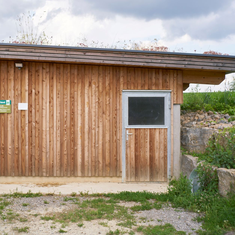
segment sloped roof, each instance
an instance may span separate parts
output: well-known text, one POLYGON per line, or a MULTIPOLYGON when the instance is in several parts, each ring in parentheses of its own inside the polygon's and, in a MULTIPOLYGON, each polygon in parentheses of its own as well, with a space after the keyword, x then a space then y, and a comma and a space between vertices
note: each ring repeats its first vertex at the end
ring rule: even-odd
POLYGON ((214 71, 226 73, 230 73, 235 72, 235 56, 188 53, 165 52, 145 51, 128 50, 95 48, 83 48, 79 47, 57 46, 37 45, 17 44, 10 44, 0 43, 0 59, 3 60, 39 61, 44 62, 77 63, 106 65, 127 66, 149 67, 186 70, 201 70, 214 71))

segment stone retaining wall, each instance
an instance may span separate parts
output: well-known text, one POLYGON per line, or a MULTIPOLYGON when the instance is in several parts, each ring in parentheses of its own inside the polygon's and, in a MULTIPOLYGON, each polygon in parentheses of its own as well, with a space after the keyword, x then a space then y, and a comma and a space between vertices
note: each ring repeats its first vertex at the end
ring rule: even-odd
POLYGON ((234 122, 235 117, 227 114, 223 114, 215 113, 211 111, 207 112, 200 111, 196 112, 188 112, 182 111, 181 118, 181 146, 189 152, 203 153, 205 151, 209 139, 212 135, 214 133, 225 128, 235 126, 235 120, 234 122))
MULTIPOLYGON (((228 192, 230 192, 235 193, 235 169, 229 169, 221 168, 217 168, 217 172, 219 180, 219 192, 222 196, 226 196, 228 192)), ((181 162, 181 172, 189 178, 190 173, 197 167, 198 162, 198 158, 190 155, 182 155, 181 162)))

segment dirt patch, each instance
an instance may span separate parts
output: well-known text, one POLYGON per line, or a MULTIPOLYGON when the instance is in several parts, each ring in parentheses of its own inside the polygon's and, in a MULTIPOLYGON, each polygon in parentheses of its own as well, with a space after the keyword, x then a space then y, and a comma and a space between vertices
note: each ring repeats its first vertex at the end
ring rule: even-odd
POLYGON ((107 201, 107 207, 114 204, 110 201, 108 205, 109 198, 84 196, 79 196, 43 195, 45 196, 33 197, 21 197, 17 198, 9 197, 0 197, 1 202, 5 201, 11 203, 2 210, 0 221, 0 234, 17 234, 21 231, 26 231, 30 234, 59 234, 65 232, 68 234, 107 234, 111 231, 119 231, 119 234, 141 234, 136 231, 138 226, 161 225, 168 223, 172 224, 178 231, 184 231, 188 234, 196 234, 195 231, 201 228, 201 224, 195 221, 197 213, 188 212, 182 209, 175 209, 168 205, 163 205, 161 209, 155 209, 139 211, 133 211, 129 208, 140 204, 133 202, 125 202, 121 201, 115 204, 115 212, 118 216, 119 211, 126 215, 126 221, 122 219, 122 215, 120 212, 120 218, 117 216, 112 219, 112 215, 107 212, 107 216, 97 219, 95 214, 93 212, 93 217, 85 217, 78 221, 74 220, 71 214, 70 222, 66 222, 65 218, 69 218, 71 212, 75 214, 77 213, 76 209, 82 211, 88 203, 92 210, 88 210, 95 212, 95 206, 92 207, 91 201, 96 202, 100 200, 107 201), (129 220, 132 221, 132 225, 125 223, 129 220), (63 217, 64 222, 61 221, 63 217))

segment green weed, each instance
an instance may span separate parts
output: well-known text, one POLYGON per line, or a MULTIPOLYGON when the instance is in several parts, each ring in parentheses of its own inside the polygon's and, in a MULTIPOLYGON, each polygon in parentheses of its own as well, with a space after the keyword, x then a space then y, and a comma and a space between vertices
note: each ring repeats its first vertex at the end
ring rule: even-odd
POLYGON ((33 193, 30 191, 26 192, 28 193, 16 192, 9 194, 3 194, 3 197, 6 197, 11 198, 9 197, 16 198, 24 198, 22 197, 29 198, 39 197, 43 196, 42 193, 33 193))
POLYGON ((19 233, 23 233, 21 232, 28 233, 29 231, 29 227, 26 226, 26 227, 19 228, 17 227, 13 229, 19 233))
POLYGON ((230 115, 235 115, 235 92, 227 92, 229 91, 223 92, 207 92, 201 93, 203 92, 198 92, 198 89, 195 89, 195 91, 190 93, 184 93, 183 96, 184 102, 181 106, 181 110, 192 111, 202 110, 209 111, 215 111, 224 113, 228 113, 230 115))
POLYGON ((23 208, 24 207, 26 207, 30 204, 26 203, 22 203, 23 208))
POLYGON ((161 235, 186 235, 186 233, 182 231, 178 231, 170 224, 168 223, 164 225, 152 226, 145 227, 141 226, 137 228, 138 233, 139 232, 141 232, 145 235, 156 235, 154 234, 161 235))
POLYGON ((57 232, 62 233, 66 233, 68 232, 62 229, 61 229, 57 232))
POLYGON ((105 234, 108 235, 117 235, 121 234, 121 231, 118 229, 114 230, 116 231, 110 231, 107 233, 105 234))

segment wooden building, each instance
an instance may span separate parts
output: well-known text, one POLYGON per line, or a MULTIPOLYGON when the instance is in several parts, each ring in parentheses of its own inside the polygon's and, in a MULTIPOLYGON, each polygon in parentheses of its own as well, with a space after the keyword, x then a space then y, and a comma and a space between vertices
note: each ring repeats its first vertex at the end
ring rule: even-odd
POLYGON ((231 56, 193 54, 121 50, 29 45, 0 44, 0 101, 10 101, 10 113, 1 112, 1 102, 0 106, 0 182, 15 182, 23 179, 32 182, 36 179, 42 182, 49 181, 107 181, 123 182, 134 181, 166 181, 173 175, 178 176, 180 171, 180 105, 183 101, 183 90, 187 88, 189 83, 210 84, 220 84, 224 79, 226 73, 235 72, 235 57, 231 56))

